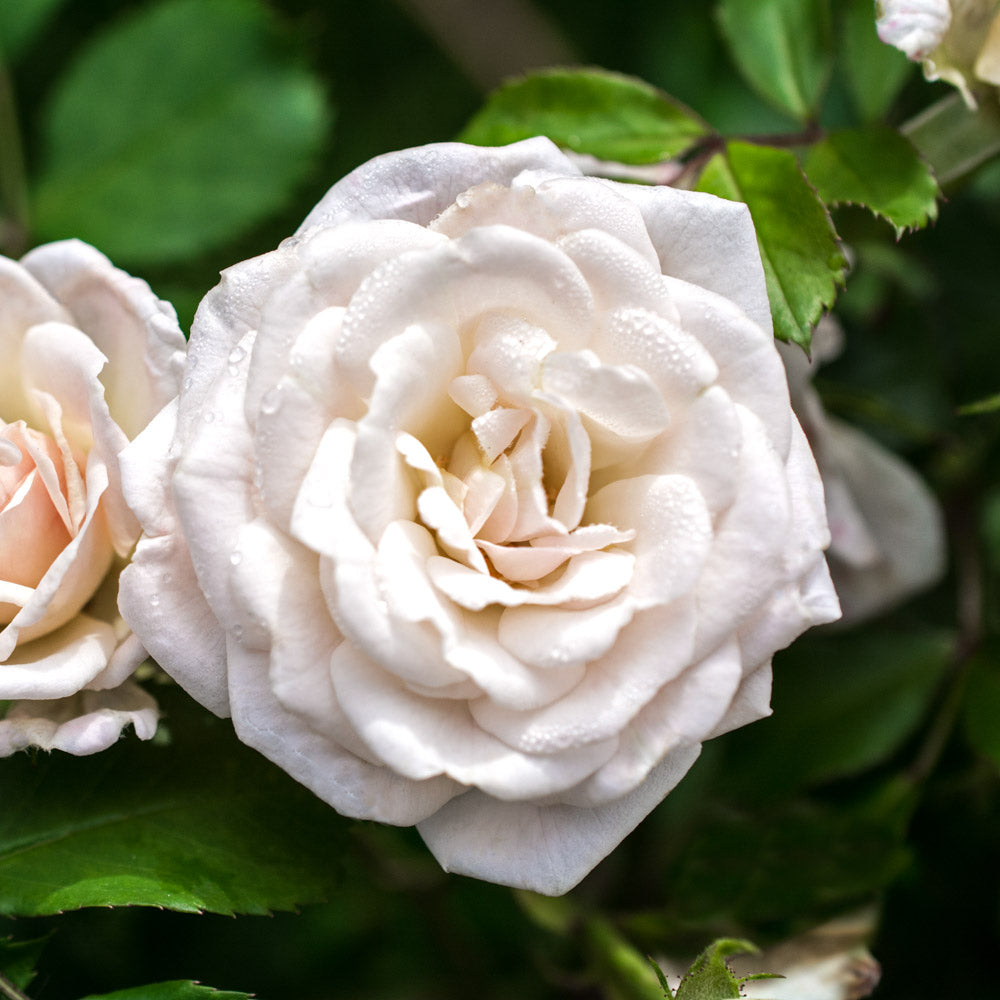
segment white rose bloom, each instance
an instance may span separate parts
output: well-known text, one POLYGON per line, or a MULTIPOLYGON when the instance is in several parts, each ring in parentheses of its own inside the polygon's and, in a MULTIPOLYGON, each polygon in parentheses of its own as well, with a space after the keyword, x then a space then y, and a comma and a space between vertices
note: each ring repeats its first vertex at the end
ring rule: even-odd
POLYGON ((958 88, 970 109, 977 106, 975 91, 983 84, 1000 85, 1000 0, 879 0, 876 4, 876 25, 880 39, 902 51, 912 60, 921 62, 928 80, 943 79, 958 88))
POLYGON ((823 479, 831 538, 827 559, 843 612, 843 623, 856 623, 885 611, 938 581, 945 569, 946 551, 943 515, 935 497, 913 469, 866 434, 827 414, 810 380, 816 367, 840 354, 843 334, 834 320, 826 317, 817 327, 812 340, 812 364, 800 349, 784 344, 778 346, 786 366, 793 408, 805 431, 823 479))
POLYGON ((746 207, 701 194, 584 178, 547 139, 495 149, 439 144, 376 158, 333 187, 294 236, 273 252, 230 268, 195 317, 184 392, 125 453, 126 492, 147 534, 123 578, 122 612, 153 654, 203 705, 232 715, 237 733, 345 815, 417 826, 445 869, 549 893, 565 892, 602 859, 685 774, 705 739, 768 714, 771 655, 807 628, 839 614, 822 553, 828 539, 820 479, 789 402, 783 366, 774 346, 761 262, 746 207))
POLYGON ((107 748, 130 723, 141 738, 148 739, 156 729, 157 712, 154 700, 128 679, 146 654, 120 617, 116 605, 119 571, 139 538, 139 524, 123 500, 117 454, 179 390, 185 347, 172 307, 157 300, 145 283, 114 268, 99 251, 75 240, 41 246, 17 262, 0 256, 0 703, 0 757, 31 745, 85 755, 107 748))

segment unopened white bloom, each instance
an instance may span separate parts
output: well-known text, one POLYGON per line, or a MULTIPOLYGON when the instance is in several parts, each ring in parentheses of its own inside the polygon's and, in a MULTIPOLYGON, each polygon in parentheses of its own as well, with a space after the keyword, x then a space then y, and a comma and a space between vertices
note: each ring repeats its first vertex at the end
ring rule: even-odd
POLYGON ((975 91, 983 84, 1000 85, 1000 0, 879 0, 876 5, 878 35, 883 41, 900 49, 911 59, 922 63, 926 77, 930 80, 943 79, 957 87, 970 107, 976 108, 975 91))
POLYGON ((880 964, 868 950, 867 943, 874 934, 875 914, 870 910, 864 910, 834 920, 752 956, 738 956, 731 963, 739 976, 757 970, 780 974, 784 978, 747 981, 742 987, 745 997, 771 1000, 864 1000, 874 992, 881 978, 880 964))
POLYGON ((789 402, 783 367, 773 344, 762 266, 746 207, 705 195, 586 179, 549 141, 537 139, 494 150, 447 143, 381 156, 340 181, 278 250, 230 268, 198 309, 183 393, 124 455, 127 494, 147 534, 123 579, 122 612, 163 666, 206 706, 233 717, 237 733, 346 815, 417 826, 448 870, 551 893, 569 889, 618 843, 688 770, 705 739, 768 714, 771 655, 811 625, 839 613, 821 551, 828 541, 819 476, 789 402))
POLYGON ((139 525, 122 498, 117 454, 178 390, 185 345, 172 308, 157 300, 146 284, 114 268, 102 254, 81 242, 69 241, 40 247, 18 262, 0 256, 0 701, 12 702, 0 722, 0 757, 30 745, 85 755, 108 747, 129 723, 143 739, 154 733, 157 715, 155 702, 128 679, 146 654, 117 612, 118 574, 139 536, 139 525))
POLYGON ((911 467, 866 434, 827 414, 810 380, 816 367, 840 353, 843 335, 833 318, 824 318, 813 335, 811 365, 801 350, 789 345, 778 345, 787 369, 793 407, 807 435, 823 480, 832 541, 826 555, 846 623, 858 622, 886 610, 938 581, 944 571, 946 550, 942 511, 931 491, 911 467))

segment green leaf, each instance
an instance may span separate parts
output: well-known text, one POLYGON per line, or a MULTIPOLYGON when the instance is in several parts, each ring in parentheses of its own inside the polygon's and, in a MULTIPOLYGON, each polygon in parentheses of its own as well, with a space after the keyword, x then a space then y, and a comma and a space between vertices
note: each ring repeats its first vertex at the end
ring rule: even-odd
POLYGON ((29 46, 43 29, 57 9, 62 6, 65 0, 14 0, 0 4, 0 61, 15 62, 20 54, 29 46))
POLYGON ((953 634, 944 630, 889 631, 870 628, 863 631, 806 636, 776 658, 772 716, 726 739, 728 769, 735 787, 745 789, 750 796, 773 795, 857 774, 884 762, 920 727, 943 676, 953 645, 953 634))
POLYGON ((829 205, 850 203, 862 205, 891 223, 899 237, 905 229, 921 228, 937 217, 937 202, 940 192, 935 178, 909 141, 891 127, 876 125, 863 128, 834 131, 809 149, 804 158, 804 170, 821 198, 829 205))
POLYGON ((25 990, 35 977, 35 969, 39 958, 48 940, 48 935, 42 937, 24 941, 16 941, 11 938, 0 938, 0 973, 18 989, 25 990))
POLYGON ((83 998, 83 1000, 250 1000, 250 995, 242 992, 220 991, 189 981, 170 981, 117 991, 109 994, 93 995, 83 998))
POLYGON ((711 158, 701 176, 698 189, 747 204, 753 220, 761 253, 776 337, 809 348, 812 329, 824 311, 833 305, 837 285, 843 283, 846 264, 827 210, 803 174, 793 153, 783 150, 732 141, 725 151, 711 158))
POLYGON ((654 163, 677 156, 710 131, 709 126, 676 100, 640 80, 596 69, 556 69, 533 73, 505 84, 495 91, 461 134, 460 140, 477 145, 502 145, 537 135, 545 135, 564 148, 607 160, 632 164, 654 163))
POLYGON ((743 980, 737 979, 727 965, 725 959, 732 955, 758 952, 757 947, 748 941, 737 939, 719 939, 712 943, 698 956, 682 979, 677 991, 676 1000, 728 1000, 741 997, 740 985, 743 980))
POLYGON ((829 0, 722 0, 716 11, 718 21, 734 62, 750 84, 763 96, 801 122, 816 117, 831 68, 833 49, 829 0))
POLYGON ((675 996, 663 971, 659 965, 652 957, 647 956, 648 961, 653 970, 664 996, 668 1000, 675 1000, 675 996))
POLYGON ((848 87, 856 107, 864 121, 875 121, 884 117, 898 96, 903 86, 916 68, 900 50, 881 41, 877 36, 872 0, 843 0, 841 28, 842 43, 840 53, 848 87))
POLYGON ((324 135, 327 117, 321 87, 286 48, 269 13, 255 0, 167 0, 144 8, 101 34, 62 78, 43 126, 44 164, 34 195, 34 217, 40 239, 77 236, 97 245, 119 263, 134 265, 176 261, 232 239, 282 206, 296 184, 303 179, 324 135))
POLYGON ((94 757, 20 754, 0 762, 0 914, 32 916, 88 906, 137 904, 192 911, 264 913, 330 897, 339 881, 338 856, 345 830, 342 818, 303 787, 236 739, 230 724, 213 719, 173 688, 157 692, 172 734, 167 746, 128 739, 94 757))

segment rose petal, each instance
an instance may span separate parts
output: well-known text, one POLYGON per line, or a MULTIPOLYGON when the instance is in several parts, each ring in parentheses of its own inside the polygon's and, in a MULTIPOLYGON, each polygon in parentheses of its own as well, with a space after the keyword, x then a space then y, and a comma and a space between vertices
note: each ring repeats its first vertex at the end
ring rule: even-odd
POLYGON ((32 275, 16 262, 0 255, 0 301, 4 302, 0 314, 0 395, 4 402, 4 415, 8 420, 11 415, 26 415, 29 411, 29 405, 21 380, 21 351, 25 331, 36 325, 47 322, 71 322, 70 316, 32 275))
POLYGON ((108 259, 96 249, 75 239, 43 245, 26 254, 20 264, 72 313, 73 322, 104 356, 114 360, 101 375, 109 410, 126 439, 134 438, 146 424, 179 391, 186 348, 173 306, 155 296, 147 283, 114 267, 108 259))
POLYGON ((696 486, 713 518, 727 508, 735 496, 738 462, 742 442, 742 431, 733 401, 720 386, 709 386, 690 405, 679 412, 669 431, 660 437, 635 464, 636 473, 666 470, 691 480, 696 486))
POLYGON ((624 595, 595 607, 577 610, 568 608, 527 606, 505 608, 500 618, 497 635, 504 648, 524 662, 545 669, 567 663, 589 663, 604 655, 616 641, 620 630, 635 616, 636 604, 624 595))
POLYGON ((614 310, 603 321, 594 337, 594 350, 606 364, 632 365, 643 371, 656 387, 664 402, 668 413, 680 413, 718 379, 719 369, 712 357, 694 337, 666 318, 651 311, 628 306, 614 310))
POLYGON ((126 556, 139 538, 139 524, 123 498, 117 456, 128 443, 128 437, 110 413, 101 377, 108 366, 107 359, 84 333, 71 326, 49 323, 35 326, 25 334, 22 355, 22 382, 35 404, 38 426, 47 426, 57 439, 65 434, 67 479, 76 471, 71 467, 70 450, 88 457, 88 462, 100 461, 105 466, 108 482, 103 507, 114 548, 119 555, 126 556))
POLYGON ((657 694, 621 731, 618 753, 572 793, 572 804, 592 806, 613 802, 637 788, 666 755, 680 748, 700 744, 717 728, 742 680, 742 661, 738 644, 733 639, 698 663, 692 665, 661 689, 657 694))
POLYGON ((690 480, 683 476, 661 475, 618 480, 607 485, 592 497, 587 508, 588 521, 611 524, 635 531, 635 538, 623 546, 635 556, 635 570, 629 585, 629 596, 639 609, 669 602, 691 590, 708 558, 713 542, 711 521, 702 496, 690 480))
POLYGON ((570 559, 566 568, 557 579, 536 588, 514 587, 500 579, 482 574, 444 557, 432 555, 427 561, 428 573, 435 586, 455 602, 468 610, 477 611, 492 604, 514 607, 525 605, 584 607, 608 600, 627 586, 633 574, 634 557, 626 552, 614 550, 582 553, 570 559))
POLYGON ((332 227, 361 219, 400 219, 426 226, 464 191, 482 182, 508 183, 527 169, 551 170, 561 174, 576 174, 576 170, 549 139, 534 138, 502 147, 487 149, 456 143, 444 143, 386 154, 369 161, 338 182, 313 209, 300 227, 299 232, 318 226, 332 227))
POLYGON ((66 624, 33 641, 19 645, 5 657, 0 666, 0 700, 30 699, 58 699, 74 695, 88 684, 106 665, 116 645, 114 631, 109 624, 79 613, 66 624))
POLYGON ((384 767, 373 766, 312 729, 305 721, 287 711, 276 699, 269 682, 267 653, 246 648, 230 638, 228 660, 232 686, 234 722, 239 739, 262 753, 344 815, 400 825, 410 825, 435 812, 461 789, 454 782, 442 777, 412 781, 384 767))
POLYGON ((837 533, 830 549, 831 569, 845 617, 853 621, 863 620, 936 581, 944 571, 945 561, 944 533, 940 508, 927 487, 905 463, 859 431, 831 419, 829 423, 830 449, 833 466, 850 486, 851 495, 872 536, 879 540, 880 559, 876 566, 856 567, 840 556, 838 540, 844 533, 843 521, 850 515, 831 498, 829 506, 831 530, 837 533))
POLYGON ((610 650, 591 663, 583 680, 558 702, 534 712, 511 712, 488 702, 474 702, 471 708, 477 723, 509 745, 530 752, 551 752, 613 737, 662 687, 687 667, 691 660, 696 620, 694 604, 692 600, 677 600, 666 607, 640 612, 622 629, 610 650))
POLYGON ((634 184, 614 184, 615 189, 640 209, 651 240, 658 254, 662 273, 715 293, 734 303, 764 332, 771 332, 771 313, 755 231, 748 209, 743 204, 696 192, 678 190, 664 186, 650 187, 634 184))
POLYGON ((128 682, 109 691, 83 691, 70 697, 57 700, 36 700, 16 702, 0 722, 0 757, 8 756, 24 748, 33 747, 48 751, 58 750, 79 756, 89 755, 106 749, 115 743, 125 728, 131 724, 138 739, 149 740, 156 731, 159 713, 155 700, 134 683, 128 682))
POLYGON ((769 326, 762 326, 750 320, 728 300, 674 279, 665 278, 676 306, 681 313, 683 329, 698 340, 709 352, 719 367, 718 383, 727 391, 733 400, 751 410, 764 424, 772 444, 783 460, 787 458, 791 431, 787 384, 783 366, 775 349, 769 326))
POLYGON ((559 895, 569 890, 621 842, 685 775, 700 753, 700 745, 680 747, 663 760, 634 792, 606 806, 587 808, 555 804, 539 805, 529 802, 506 802, 474 790, 457 797, 420 824, 417 829, 441 866, 448 871, 550 895, 559 895))
POLYGON ((566 255, 546 241, 506 226, 477 228, 461 238, 430 249, 402 255, 375 269, 350 301, 338 346, 338 359, 361 394, 369 394, 374 379, 367 363, 380 345, 410 326, 434 326, 445 323, 455 331, 470 330, 477 319, 495 310, 506 311, 511 301, 518 302, 518 316, 549 331, 550 335, 571 349, 585 344, 593 324, 593 299, 581 275, 566 255), (552 288, 559 288, 559 297, 552 296, 552 288))
MULTIPOLYGON (((241 387, 236 380, 222 378, 205 397, 199 433, 194 436, 176 464, 172 484, 177 513, 194 556, 192 560, 200 589, 224 628, 228 630, 238 625, 245 630, 251 626, 232 599, 230 577, 234 561, 238 561, 238 539, 241 526, 253 519, 253 436, 243 411, 241 387)), ((251 333, 242 343, 249 351, 253 337, 251 333)))
POLYGON ((408 691, 400 681, 365 657, 349 643, 341 644, 334 653, 332 668, 334 686, 343 709, 360 736, 377 756, 396 773, 417 781, 445 774, 464 785, 473 785, 500 799, 518 799, 549 795, 574 785, 615 752, 616 739, 596 742, 560 755, 542 757, 515 751, 476 726, 465 703, 450 700, 422 698, 408 691))

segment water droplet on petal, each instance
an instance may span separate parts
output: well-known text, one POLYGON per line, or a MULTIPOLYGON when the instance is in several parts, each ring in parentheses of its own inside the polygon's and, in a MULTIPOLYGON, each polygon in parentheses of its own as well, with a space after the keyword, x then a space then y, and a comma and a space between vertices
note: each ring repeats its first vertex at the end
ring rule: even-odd
POLYGON ((273 415, 280 409, 282 402, 282 396, 280 390, 273 388, 263 398, 260 405, 261 413, 268 415, 273 415))

